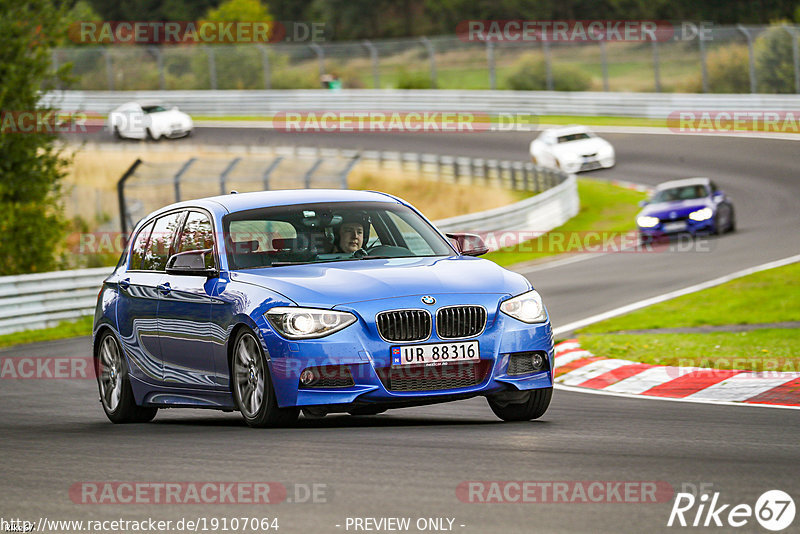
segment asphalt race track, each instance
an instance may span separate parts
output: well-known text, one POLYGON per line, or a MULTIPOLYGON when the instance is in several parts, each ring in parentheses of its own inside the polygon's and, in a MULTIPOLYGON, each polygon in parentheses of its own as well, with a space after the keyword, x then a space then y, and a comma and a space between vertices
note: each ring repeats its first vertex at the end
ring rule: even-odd
MULTIPOLYGON (((525 423, 500 423, 482 398, 438 406, 404 409, 368 417, 332 416, 319 420, 302 420, 292 429, 254 430, 246 427, 238 414, 180 410, 162 411, 151 424, 122 426, 109 424, 101 409, 94 380, 3 380, 0 386, 3 478, 0 494, 4 515, 30 519, 172 519, 206 517, 278 517, 282 532, 344 532, 347 517, 411 517, 454 517, 453 530, 476 533, 555 532, 653 532, 686 530, 666 527, 672 501, 655 504, 479 504, 460 502, 455 489, 463 481, 666 481, 677 491, 702 485, 720 493, 720 503, 753 505, 764 490, 781 489, 796 498, 800 495, 797 461, 800 438, 800 411, 781 409, 694 404, 557 391, 549 411, 541 420, 525 423), (69 488, 80 481, 276 481, 285 484, 295 502, 294 485, 326 484, 325 502, 266 505, 84 505, 71 502, 69 488)), ((692 252, 611 253, 564 265, 533 267, 526 273, 545 298, 555 326, 759 264, 800 252, 799 210, 800 185, 796 176, 797 142, 749 138, 676 135, 607 134, 617 150, 618 167, 584 176, 621 179, 650 184, 678 177, 710 176, 735 199, 738 232, 708 241, 709 250, 692 252)), ((428 152, 525 160, 531 133, 293 135, 245 129, 199 128, 192 140, 199 143, 268 143, 428 152)), ((89 339, 74 339, 0 351, 0 356, 88 356, 89 339)), ((763 531, 752 517, 740 532, 763 531)))

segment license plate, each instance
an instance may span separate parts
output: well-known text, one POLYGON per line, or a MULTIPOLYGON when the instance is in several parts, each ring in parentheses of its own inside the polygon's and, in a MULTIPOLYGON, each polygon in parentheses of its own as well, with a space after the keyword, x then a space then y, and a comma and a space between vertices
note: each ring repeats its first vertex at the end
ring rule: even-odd
POLYGON ((686 228, 686 223, 683 221, 678 221, 676 222, 672 222, 664 224, 663 228, 665 232, 671 232, 685 230, 686 228))
POLYGON ((469 342, 442 343, 418 345, 396 346, 391 348, 392 362, 392 367, 400 367, 408 365, 436 365, 480 360, 479 345, 478 341, 467 341, 469 342))

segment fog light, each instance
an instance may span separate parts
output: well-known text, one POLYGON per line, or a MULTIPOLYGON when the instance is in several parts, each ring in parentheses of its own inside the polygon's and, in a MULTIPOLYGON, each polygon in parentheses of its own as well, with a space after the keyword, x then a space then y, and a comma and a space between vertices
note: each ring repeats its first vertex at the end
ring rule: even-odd
POLYGON ((301 384, 307 386, 313 383, 316 379, 315 373, 309 369, 305 369, 300 375, 300 380, 301 384))
POLYGON ((544 359, 543 358, 540 354, 536 353, 532 356, 532 361, 533 369, 537 371, 541 369, 544 363, 544 359))

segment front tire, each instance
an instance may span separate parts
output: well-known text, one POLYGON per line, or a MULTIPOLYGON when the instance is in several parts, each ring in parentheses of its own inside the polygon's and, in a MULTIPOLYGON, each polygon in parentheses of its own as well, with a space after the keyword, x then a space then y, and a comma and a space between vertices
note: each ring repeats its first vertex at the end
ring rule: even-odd
POLYGON ((250 427, 271 427, 286 426, 296 421, 299 414, 299 408, 280 408, 277 402, 265 356, 260 344, 254 335, 249 330, 243 329, 237 335, 232 356, 232 386, 235 402, 245 421, 250 427))
POLYGON ((519 401, 515 398, 513 402, 502 402, 498 399, 486 397, 490 407, 497 417, 505 421, 526 421, 538 418, 545 414, 549 406, 552 397, 553 387, 538 389, 520 392, 519 401))
POLYGON ((148 422, 154 418, 159 408, 141 407, 136 404, 130 383, 127 365, 120 346, 114 335, 107 330, 101 337, 95 357, 96 373, 102 406, 109 420, 119 424, 148 422))
POLYGON ((152 141, 156 141, 160 140, 161 136, 162 135, 156 136, 155 136, 149 126, 146 130, 146 134, 148 139, 152 141))

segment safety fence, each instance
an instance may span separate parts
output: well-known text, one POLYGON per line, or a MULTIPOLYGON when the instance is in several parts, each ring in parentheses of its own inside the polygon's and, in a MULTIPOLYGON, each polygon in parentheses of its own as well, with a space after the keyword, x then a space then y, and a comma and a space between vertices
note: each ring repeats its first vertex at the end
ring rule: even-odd
POLYGON ((768 26, 729 26, 690 23, 674 24, 667 38, 643 39, 607 39, 574 34, 559 40, 511 38, 472 39, 457 35, 373 41, 181 46, 175 45, 83 45, 53 50, 52 61, 55 67, 71 62, 76 79, 75 89, 117 91, 203 89, 319 89, 323 78, 337 76, 345 88, 527 89, 531 90, 752 93, 800 93, 799 26, 779 23, 768 26), (715 71, 722 65, 728 74, 721 75, 715 71))

